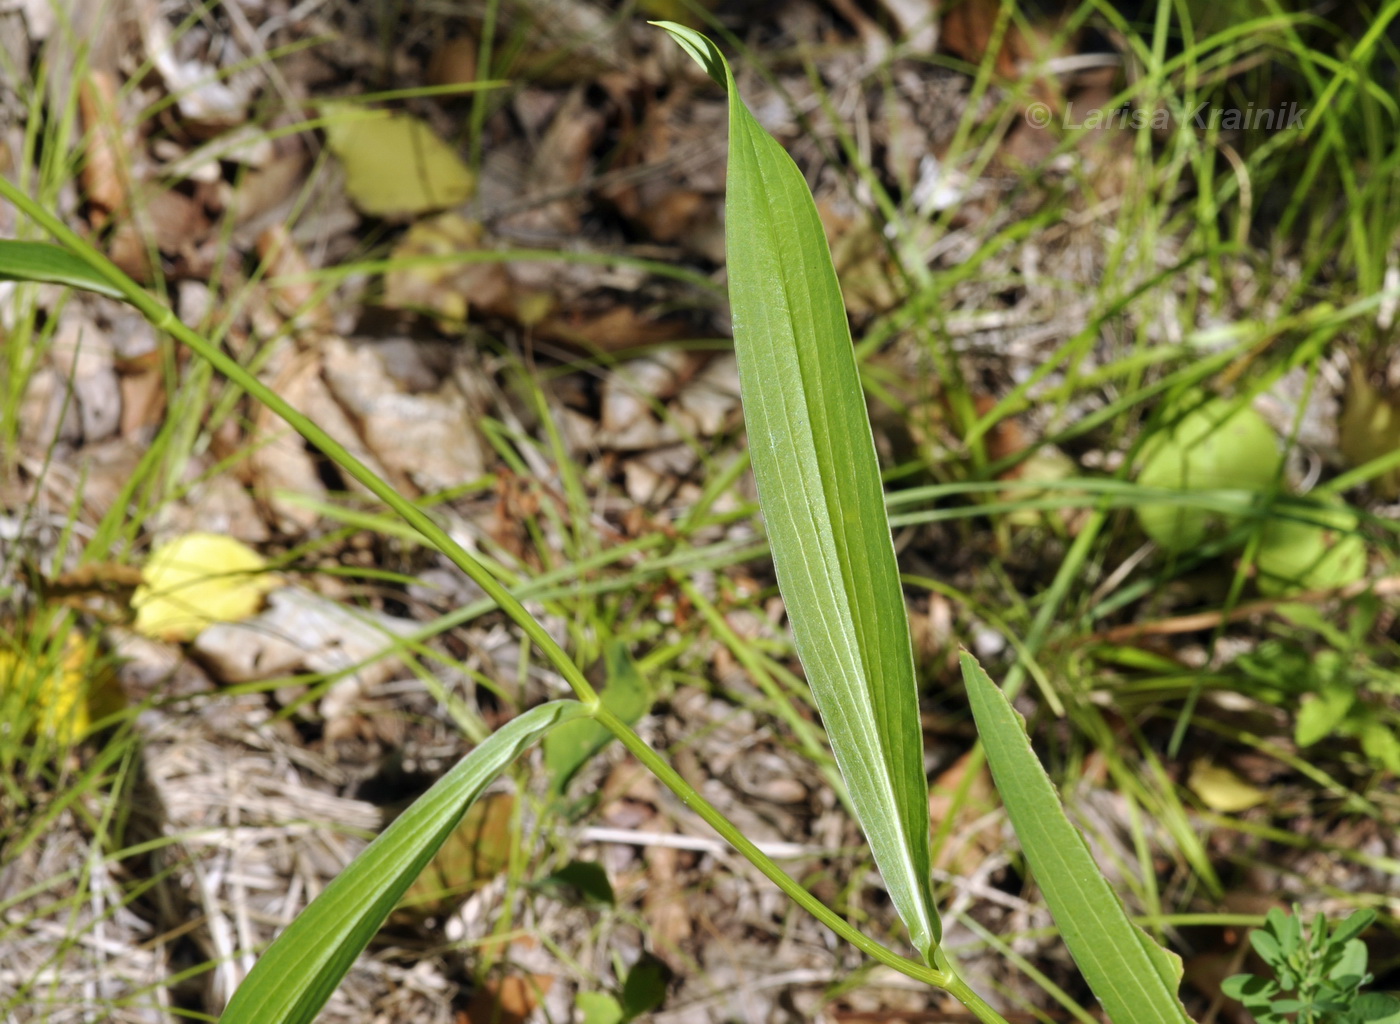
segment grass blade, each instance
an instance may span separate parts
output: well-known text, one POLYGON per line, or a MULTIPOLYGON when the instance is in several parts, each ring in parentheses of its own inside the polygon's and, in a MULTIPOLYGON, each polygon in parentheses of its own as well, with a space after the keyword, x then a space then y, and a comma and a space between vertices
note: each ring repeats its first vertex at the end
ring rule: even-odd
POLYGON ((572 701, 557 701, 536 707, 518 716, 479 745, 402 814, 341 873, 277 938, 235 993, 220 1021, 224 1024, 310 1024, 371 938, 460 820, 467 808, 510 762, 554 726, 587 715, 586 705, 572 701))
POLYGON ((1181 961, 1133 924, 1095 862, 1084 839, 1064 813, 1056 790, 1032 749, 1021 717, 970 654, 962 653, 961 666, 977 726, 996 785, 1031 868, 1071 954, 1113 1024, 1191 1024, 1178 995, 1182 972, 1181 961))
POLYGON ((118 299, 124 298, 123 293, 113 284, 98 274, 90 265, 61 246, 46 243, 0 239, 0 280, 27 281, 58 284, 91 291, 118 299))
POLYGON ((920 953, 929 961, 941 934, 929 882, 929 818, 911 641, 870 425, 839 286, 821 223, 802 174, 783 149, 748 112, 722 55, 706 37, 676 24, 658 23, 728 91, 730 140, 726 208, 726 247, 733 329, 752 464, 779 583, 798 649, 854 807, 890 894, 920 953))

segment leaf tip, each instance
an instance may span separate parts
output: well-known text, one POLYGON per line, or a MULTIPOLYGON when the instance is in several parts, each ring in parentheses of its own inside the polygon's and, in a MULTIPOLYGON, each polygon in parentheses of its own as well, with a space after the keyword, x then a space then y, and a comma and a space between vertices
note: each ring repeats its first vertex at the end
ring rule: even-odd
POLYGON ((975 675, 984 671, 976 657, 964 647, 959 645, 959 663, 965 682, 975 675))
POLYGON ((713 42, 703 34, 687 27, 674 22, 661 20, 647 23, 667 32, 680 47, 688 54, 723 88, 728 89, 728 68, 722 55, 713 42))

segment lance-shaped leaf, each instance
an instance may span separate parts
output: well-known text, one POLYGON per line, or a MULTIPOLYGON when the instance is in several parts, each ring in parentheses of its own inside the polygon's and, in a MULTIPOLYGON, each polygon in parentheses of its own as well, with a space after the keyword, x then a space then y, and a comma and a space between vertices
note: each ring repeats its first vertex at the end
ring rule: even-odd
POLYGON ((1095 862, 1085 840, 1066 816, 1055 788, 1032 749, 1021 718, 972 656, 963 652, 961 666, 978 731, 997 788, 1035 878, 1073 958, 1113 1024, 1191 1024, 1178 996, 1182 970, 1180 959, 1157 943, 1132 922, 1095 862))
POLYGON ((820 219, 803 177, 789 156, 745 108, 723 55, 703 35, 671 23, 659 23, 728 91, 730 143, 726 209, 726 246, 733 331, 752 464, 777 576, 798 650, 854 808, 890 894, 920 953, 929 959, 941 933, 930 886, 929 819, 911 640, 870 425, 842 298, 820 219))
POLYGON ((88 290, 116 298, 123 298, 122 292, 83 260, 63 247, 47 243, 0 239, 0 280, 29 281, 58 284, 88 290))
POLYGON ((406 810, 357 857, 277 938, 235 993, 220 1020, 222 1024, 309 1024, 391 911, 457 825, 467 808, 510 762, 555 725, 586 715, 585 705, 572 701, 555 701, 535 708, 517 717, 485 740, 406 810))

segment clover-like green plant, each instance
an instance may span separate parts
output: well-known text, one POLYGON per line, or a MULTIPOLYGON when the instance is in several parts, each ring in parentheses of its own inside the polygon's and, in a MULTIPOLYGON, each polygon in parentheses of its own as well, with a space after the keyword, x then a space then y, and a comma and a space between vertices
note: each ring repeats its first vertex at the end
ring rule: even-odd
POLYGON ((1228 977, 1222 985, 1223 992, 1241 1002, 1259 1024, 1400 1024, 1400 999, 1385 993, 1359 991, 1374 979, 1367 969, 1368 951, 1360 936, 1376 918, 1376 912, 1368 908, 1358 909, 1331 928, 1323 915, 1318 913, 1305 933, 1297 907, 1291 915, 1275 907, 1268 913, 1263 927, 1250 932, 1250 944, 1273 973, 1272 979, 1247 973, 1228 977))
MULTIPOLYGON (((1006 1022, 960 978, 943 948, 930 871, 930 822, 912 647, 874 446, 839 285, 815 206, 798 167, 744 107, 728 64, 710 39, 677 24, 659 23, 728 93, 730 141, 726 210, 730 297, 750 453, 776 571, 796 643, 857 817, 919 959, 907 958, 854 928, 774 864, 637 736, 616 710, 600 699, 577 665, 510 591, 420 509, 405 500, 317 426, 191 329, 54 217, 1 177, 0 191, 62 244, 0 243, 0 276, 57 282, 121 297, 277 414, 403 518, 472 578, 542 651, 579 698, 529 710, 489 737, 393 823, 265 951, 220 1018, 228 1024, 308 1024, 466 808, 507 763, 558 724, 594 719, 792 899, 873 959, 954 995, 982 1022, 1006 1022)), ((1177 996, 1181 964, 1132 923, 1064 812, 1010 702, 968 655, 962 670, 992 773, 1030 864, 1072 953, 1114 1024, 1183 1024, 1189 1020, 1177 996)))

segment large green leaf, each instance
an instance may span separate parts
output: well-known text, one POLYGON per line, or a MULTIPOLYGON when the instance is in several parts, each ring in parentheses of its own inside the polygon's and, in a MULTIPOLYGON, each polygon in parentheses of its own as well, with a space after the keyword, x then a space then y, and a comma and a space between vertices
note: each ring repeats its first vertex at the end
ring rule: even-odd
POLYGON ((778 580, 798 649, 855 811, 896 908, 926 961, 939 940, 939 923, 930 888, 929 817, 911 640, 872 435, 839 286, 818 214, 802 175, 787 153, 748 113, 723 56, 705 36, 673 23, 659 23, 728 91, 730 143, 726 211, 726 247, 733 329, 752 464, 778 580))
POLYGON ((511 761, 554 726, 586 715, 585 705, 572 701, 555 701, 535 708, 512 720, 477 747, 404 812, 303 911, 261 957, 220 1018, 222 1024, 310 1024, 371 938, 460 820, 465 810, 511 761))
POLYGON ((1178 995, 1182 972, 1180 960, 1133 924, 1096 864, 1086 842, 1063 811, 1058 794, 1031 747, 1022 719, 972 656, 964 652, 960 661, 977 727, 996 786, 1036 880, 1072 956, 1113 1024, 1191 1024, 1178 995))

